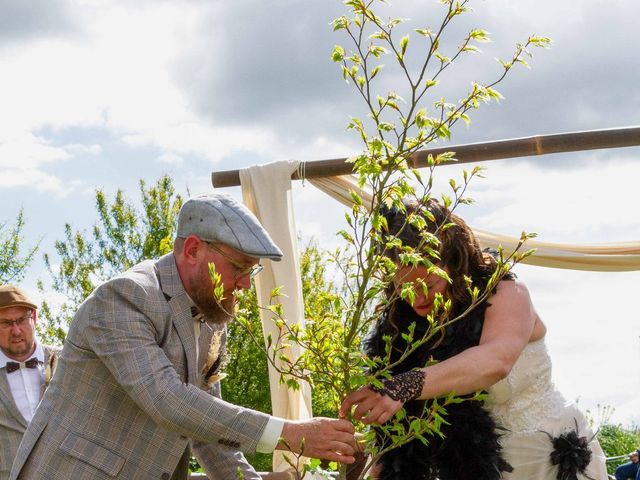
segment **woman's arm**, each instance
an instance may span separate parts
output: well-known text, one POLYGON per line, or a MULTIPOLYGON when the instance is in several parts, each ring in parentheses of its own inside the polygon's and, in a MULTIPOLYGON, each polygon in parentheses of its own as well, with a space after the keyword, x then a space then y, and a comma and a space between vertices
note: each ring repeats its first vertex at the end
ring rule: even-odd
MULTIPOLYGON (((527 289, 524 284, 518 281, 502 281, 490 301, 491 305, 486 310, 484 324, 479 345, 468 349, 455 356, 423 369, 425 373, 421 394, 413 398, 426 399, 443 396, 452 392, 461 395, 489 387, 508 375, 512 367, 531 337, 537 317, 527 289)), ((354 419, 362 419, 364 423, 384 423, 400 409, 404 402, 382 395, 366 387, 349 394, 343 402, 340 413, 343 417, 356 404, 353 414, 354 419)))

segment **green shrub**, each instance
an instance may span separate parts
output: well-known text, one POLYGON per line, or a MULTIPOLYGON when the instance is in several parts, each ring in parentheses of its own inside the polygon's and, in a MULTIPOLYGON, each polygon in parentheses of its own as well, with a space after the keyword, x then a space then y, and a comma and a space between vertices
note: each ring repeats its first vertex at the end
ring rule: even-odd
POLYGON ((607 458, 625 455, 623 458, 607 462, 608 473, 612 474, 617 466, 629 461, 626 455, 640 447, 640 431, 638 427, 626 428, 621 425, 606 424, 601 426, 597 434, 599 442, 607 458))

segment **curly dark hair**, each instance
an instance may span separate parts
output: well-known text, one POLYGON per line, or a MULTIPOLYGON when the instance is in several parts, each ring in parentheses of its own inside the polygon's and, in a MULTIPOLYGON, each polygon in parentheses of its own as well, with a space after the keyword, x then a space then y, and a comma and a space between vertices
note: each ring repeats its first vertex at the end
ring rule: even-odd
MULTIPOLYGON (((501 455, 498 427, 480 402, 470 400, 448 407, 447 424, 443 424, 441 431, 444 437, 430 436, 427 445, 417 440, 390 451, 381 458, 381 480, 417 479, 464 480, 498 480, 503 472, 511 468, 501 455)), ((452 281, 445 294, 452 302, 451 316, 456 319, 473 303, 467 280, 471 279, 472 285, 484 291, 499 264, 492 253, 482 251, 472 231, 463 220, 437 201, 431 199, 424 202, 406 201, 402 208, 382 208, 381 213, 386 219, 388 227, 387 239, 400 238, 403 247, 407 246, 421 252, 428 247, 437 251, 432 261, 447 272, 452 281), (423 229, 416 226, 415 217, 420 216, 426 223, 423 229)), ((391 371, 395 374, 423 367, 428 360, 445 360, 479 343, 488 302, 484 300, 463 318, 446 326, 441 337, 432 339, 420 346, 391 371)), ((386 337, 392 337, 391 362, 396 363, 409 346, 401 334, 406 332, 411 324, 415 325, 415 338, 420 338, 428 333, 429 325, 406 301, 392 296, 396 287, 391 284, 387 291, 388 298, 393 298, 390 304, 384 304, 380 318, 364 342, 365 353, 371 358, 386 356, 386 337)), ((420 416, 430 400, 408 402, 405 407, 409 416, 420 416)), ((391 247, 381 253, 400 264, 401 247, 391 247)), ((509 272, 502 278, 513 279, 509 272)))
MULTIPOLYGON (((402 241, 402 245, 420 251, 427 245, 437 247, 437 255, 434 262, 447 271, 452 281, 449 291, 449 295, 453 302, 466 301, 468 288, 464 277, 471 277, 478 272, 493 273, 497 263, 494 255, 481 249, 471 229, 462 219, 436 200, 428 199, 423 202, 408 200, 404 202, 403 209, 382 207, 381 212, 386 220, 388 227, 386 234, 387 239, 394 237, 402 241), (420 229, 411 223, 411 216, 421 216, 425 221, 425 226, 420 229)), ((400 262, 400 248, 394 247, 382 252, 396 263, 400 262)))

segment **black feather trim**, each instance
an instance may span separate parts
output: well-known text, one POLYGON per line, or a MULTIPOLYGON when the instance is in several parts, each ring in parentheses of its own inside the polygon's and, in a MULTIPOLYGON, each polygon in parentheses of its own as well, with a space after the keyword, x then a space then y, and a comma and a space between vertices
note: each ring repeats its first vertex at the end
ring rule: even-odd
POLYGON ((592 459, 592 452, 589 446, 590 441, 584 436, 579 436, 576 420, 576 429, 563 433, 556 437, 552 437, 546 432, 552 442, 553 450, 550 454, 550 458, 551 464, 558 466, 557 480, 578 480, 578 474, 582 475, 586 478, 592 480, 585 472, 592 459))
MULTIPOLYGON (((502 472, 509 472, 514 469, 502 458, 502 448, 499 442, 501 428, 495 422, 481 402, 475 400, 447 406, 446 423, 441 425, 441 432, 445 437, 429 436, 427 446, 418 439, 383 455, 380 461, 381 467, 380 480, 499 480, 502 472)), ((479 343, 486 309, 488 305, 485 300, 464 318, 447 327, 444 337, 421 346, 395 368, 393 373, 399 373, 423 366, 429 358, 441 361, 451 357, 479 343)), ((406 347, 406 343, 394 328, 393 323, 403 332, 412 323, 416 324, 414 338, 419 338, 426 333, 428 325, 425 319, 416 314, 412 307, 404 301, 398 301, 392 308, 394 323, 388 318, 389 312, 383 316, 374 330, 365 341, 365 351, 371 357, 384 357, 385 344, 383 337, 388 335, 394 338, 391 361, 395 362, 406 347)), ((420 416, 429 401, 409 401, 404 405, 408 416, 420 416)), ((484 289, 490 274, 483 272, 473 276, 474 285, 484 289)), ((453 318, 465 310, 471 299, 464 305, 456 305, 452 314, 453 318)))

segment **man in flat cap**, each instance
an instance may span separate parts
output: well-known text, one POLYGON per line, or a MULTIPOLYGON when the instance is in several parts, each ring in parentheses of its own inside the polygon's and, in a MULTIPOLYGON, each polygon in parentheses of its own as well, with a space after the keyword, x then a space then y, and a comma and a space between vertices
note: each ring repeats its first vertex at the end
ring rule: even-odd
POLYGON ((51 371, 50 363, 55 361, 56 349, 40 344, 35 335, 36 312, 37 307, 20 288, 12 285, 0 285, 0 458, 0 480, 7 480, 20 442, 42 396, 46 382, 45 371, 51 371))
POLYGON ((241 452, 268 452, 285 447, 280 437, 296 449, 304 437, 304 455, 352 463, 355 443, 351 423, 336 419, 285 420, 229 404, 210 394, 208 385, 215 379, 221 332, 233 306, 235 290, 249 288, 251 276, 260 270, 259 259, 281 260, 282 253, 250 211, 228 195, 215 193, 191 198, 181 208, 173 252, 155 261, 145 261, 97 288, 80 307, 70 327, 54 377, 22 441, 11 474, 11 478, 53 480, 140 479, 186 479, 191 448, 211 479, 235 479, 239 467, 247 480, 261 478, 247 465, 241 452), (215 300, 209 267, 212 262, 224 288, 221 302, 215 300))

